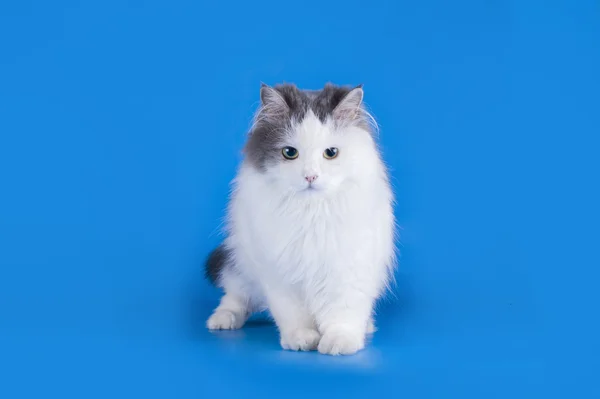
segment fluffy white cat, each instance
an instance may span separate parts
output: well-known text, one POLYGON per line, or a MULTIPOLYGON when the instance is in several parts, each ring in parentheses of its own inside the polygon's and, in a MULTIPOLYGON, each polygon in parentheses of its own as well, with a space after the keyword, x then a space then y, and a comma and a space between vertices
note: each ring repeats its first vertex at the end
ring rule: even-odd
POLYGON ((374 139, 375 124, 362 105, 363 87, 350 88, 328 85, 317 91, 301 91, 295 85, 285 85, 261 87, 261 105, 245 146, 245 158, 234 181, 227 219, 226 240, 207 258, 206 275, 226 293, 207 322, 208 329, 237 329, 242 327, 252 312, 269 309, 279 329, 281 347, 291 350, 315 350, 330 355, 352 354, 364 348, 367 334, 375 331, 373 319, 375 303, 388 286, 395 262, 395 224, 392 206, 393 196, 387 173, 374 139))

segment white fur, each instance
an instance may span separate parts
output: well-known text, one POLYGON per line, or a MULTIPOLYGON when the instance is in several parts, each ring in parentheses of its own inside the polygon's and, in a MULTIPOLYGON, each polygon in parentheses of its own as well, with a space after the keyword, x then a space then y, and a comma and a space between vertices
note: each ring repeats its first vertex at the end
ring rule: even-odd
POLYGON ((310 111, 301 123, 294 125, 288 135, 287 146, 295 147, 300 153, 297 159, 280 163, 261 173, 247 163, 243 163, 233 184, 233 192, 229 207, 226 245, 234 255, 234 267, 224 271, 220 281, 226 295, 207 323, 210 329, 228 329, 241 327, 251 312, 268 308, 280 331, 282 348, 294 350, 317 350, 327 354, 352 354, 364 347, 366 334, 374 332, 373 313, 374 303, 386 288, 394 262, 394 218, 392 210, 393 198, 384 167, 370 132, 354 126, 336 127, 332 120, 322 123, 310 111), (331 161, 323 157, 323 151, 330 147, 338 147, 339 156, 331 161), (305 176, 317 174, 319 178, 313 183, 314 189, 308 189, 305 176))

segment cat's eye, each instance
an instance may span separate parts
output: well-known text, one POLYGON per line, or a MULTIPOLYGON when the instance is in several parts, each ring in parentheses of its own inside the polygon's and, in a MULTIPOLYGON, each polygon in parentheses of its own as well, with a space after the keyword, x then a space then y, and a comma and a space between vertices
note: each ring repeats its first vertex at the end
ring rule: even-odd
POLYGON ((338 148, 333 147, 329 147, 331 148, 328 148, 324 151, 323 156, 327 159, 333 159, 337 157, 339 153, 339 152, 338 148))
POLYGON ((282 150, 282 154, 286 159, 291 160, 296 159, 298 156, 299 155, 298 150, 292 147, 284 147, 282 150))

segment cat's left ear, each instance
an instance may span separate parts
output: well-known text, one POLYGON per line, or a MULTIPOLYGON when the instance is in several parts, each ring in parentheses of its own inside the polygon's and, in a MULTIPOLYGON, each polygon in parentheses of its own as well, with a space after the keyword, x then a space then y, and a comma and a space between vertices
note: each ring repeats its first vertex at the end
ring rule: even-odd
POLYGON ((363 98, 364 93, 362 84, 356 87, 348 92, 343 98, 333 111, 333 115, 335 119, 355 119, 359 113, 363 98))

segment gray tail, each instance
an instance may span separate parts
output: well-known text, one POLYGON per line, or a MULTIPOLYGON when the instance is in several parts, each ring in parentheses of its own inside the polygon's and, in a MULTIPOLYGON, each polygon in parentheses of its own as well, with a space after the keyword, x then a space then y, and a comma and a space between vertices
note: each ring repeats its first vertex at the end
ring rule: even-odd
POLYGON ((205 264, 205 277, 214 285, 218 284, 223 270, 226 266, 229 260, 230 256, 230 251, 222 244, 221 244, 213 250, 208 257, 205 264))

